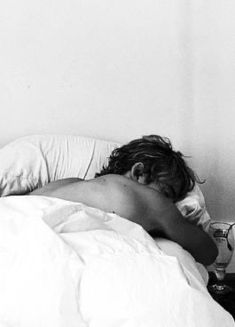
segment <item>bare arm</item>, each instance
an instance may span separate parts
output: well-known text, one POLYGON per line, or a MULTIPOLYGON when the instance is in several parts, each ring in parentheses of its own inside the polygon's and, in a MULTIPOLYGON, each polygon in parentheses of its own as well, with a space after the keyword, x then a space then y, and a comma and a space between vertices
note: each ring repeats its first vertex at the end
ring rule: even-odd
MULTIPOLYGON (((143 192, 147 195, 144 198, 143 205, 141 198, 138 198, 138 205, 136 206, 137 212, 132 214, 135 220, 138 216, 138 212, 140 212, 145 221, 141 224, 147 231, 156 230, 161 233, 167 238, 181 245, 185 249, 191 253, 195 260, 207 266, 213 263, 218 253, 217 247, 208 234, 198 227, 185 219, 175 205, 171 201, 155 190, 148 189, 143 192), (141 211, 141 207, 144 208, 144 204, 146 205, 145 209, 141 211)), ((132 217, 128 218, 132 220, 132 217)))
POLYGON ((165 237, 178 243, 185 249, 191 253, 195 260, 205 265, 206 266, 212 264, 218 255, 218 251, 216 246, 210 237, 201 229, 198 226, 194 225, 185 219, 180 215, 176 214, 172 220, 165 219, 162 225, 162 232, 165 237))

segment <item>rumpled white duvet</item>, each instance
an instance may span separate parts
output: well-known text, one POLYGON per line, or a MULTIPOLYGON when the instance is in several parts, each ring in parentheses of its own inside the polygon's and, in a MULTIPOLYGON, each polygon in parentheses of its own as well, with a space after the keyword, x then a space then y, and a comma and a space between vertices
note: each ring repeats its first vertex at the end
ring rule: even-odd
POLYGON ((175 243, 163 239, 155 241, 138 225, 113 214, 108 214, 85 205, 52 198, 35 196, 14 196, 0 199, 0 327, 145 327, 169 327, 174 326, 185 327, 229 327, 235 325, 232 317, 213 300, 207 291, 202 267, 198 271, 198 266, 190 255, 175 243))

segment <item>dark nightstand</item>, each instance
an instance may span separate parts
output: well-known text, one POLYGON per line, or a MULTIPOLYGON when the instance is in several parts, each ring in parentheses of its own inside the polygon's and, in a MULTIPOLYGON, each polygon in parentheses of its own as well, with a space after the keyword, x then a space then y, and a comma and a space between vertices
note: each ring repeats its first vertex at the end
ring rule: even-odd
MULTIPOLYGON (((234 290, 229 293, 224 295, 212 294, 210 291, 210 293, 215 300, 226 310, 232 315, 235 320, 235 273, 227 273, 225 279, 225 283, 233 289, 234 290)), ((208 285, 210 285, 212 284, 216 281, 214 273, 210 272, 209 275, 210 276, 208 285)))

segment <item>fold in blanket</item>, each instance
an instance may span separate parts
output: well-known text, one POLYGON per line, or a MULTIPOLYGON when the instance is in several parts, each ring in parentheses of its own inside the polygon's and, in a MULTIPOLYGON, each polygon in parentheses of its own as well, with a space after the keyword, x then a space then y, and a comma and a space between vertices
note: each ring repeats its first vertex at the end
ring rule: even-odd
POLYGON ((116 215, 107 213, 84 205, 51 198, 35 196, 0 198, 0 326, 49 327, 53 326, 66 327, 80 326, 85 327, 127 327, 186 326, 227 327, 234 326, 233 318, 211 298, 201 277, 194 260, 189 256, 184 260, 172 255, 167 255, 161 248, 161 244, 156 243, 140 226, 116 215))

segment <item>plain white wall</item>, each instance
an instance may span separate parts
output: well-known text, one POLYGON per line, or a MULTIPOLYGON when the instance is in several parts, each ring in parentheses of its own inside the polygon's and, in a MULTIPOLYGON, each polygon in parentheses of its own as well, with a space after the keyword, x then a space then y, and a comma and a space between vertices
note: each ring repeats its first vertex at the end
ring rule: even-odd
POLYGON ((2 144, 21 134, 52 132, 86 134, 123 141, 147 133, 158 133, 170 136, 178 143, 187 136, 188 125, 182 127, 182 120, 191 115, 188 106, 188 78, 187 48, 185 52, 184 10, 184 2, 148 0, 144 2, 139 0, 112 1, 108 0, 99 1, 93 0, 84 1, 64 0, 53 1, 11 0, 2 5, 0 12, 1 60, 1 72, 0 77, 2 118, 0 131, 2 144))
POLYGON ((206 197, 210 214, 214 219, 235 221, 235 130, 234 126, 235 116, 235 1, 203 0, 145 0, 49 0, 10 0, 0 3, 0 146, 19 136, 38 133, 56 133, 86 135, 124 142, 144 134, 155 133, 170 137, 176 147, 192 157, 189 162, 207 182, 202 187, 206 197))
POLYGON ((192 38, 193 86, 193 121, 192 146, 195 168, 202 172, 209 182, 205 184, 204 190, 207 195, 208 205, 212 214, 215 219, 222 220, 235 220, 235 132, 234 124, 235 118, 235 25, 234 17, 235 11, 235 5, 234 1, 206 1, 198 0, 194 2, 192 22, 193 28, 192 38))

